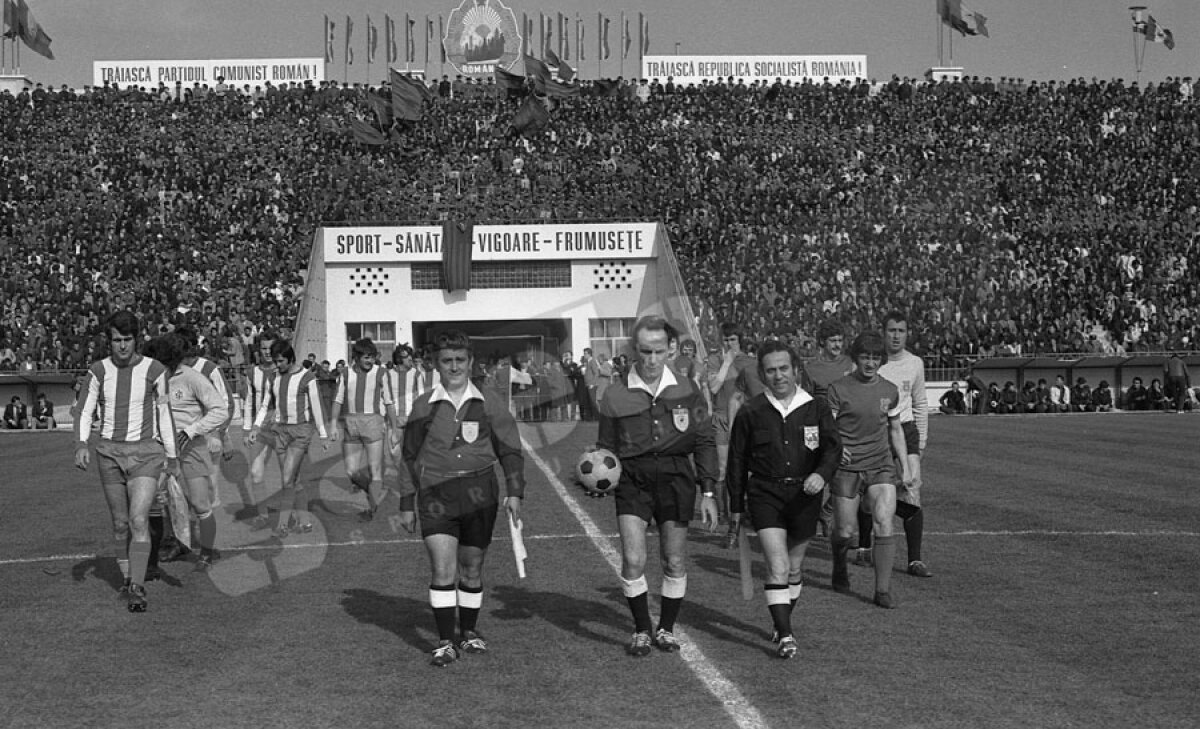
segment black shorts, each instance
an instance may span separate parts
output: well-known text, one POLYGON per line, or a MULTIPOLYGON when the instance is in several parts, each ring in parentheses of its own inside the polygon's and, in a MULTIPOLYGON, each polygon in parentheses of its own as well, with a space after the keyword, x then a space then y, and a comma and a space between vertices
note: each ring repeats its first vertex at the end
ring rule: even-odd
POLYGON ((418 508, 423 538, 435 534, 446 534, 456 537, 460 545, 485 549, 490 545, 499 509, 499 483, 493 470, 480 474, 433 481, 429 486, 422 484, 418 498, 418 508))
POLYGON ((643 456, 635 458, 623 459, 621 478, 616 490, 615 498, 618 515, 635 515, 647 522, 661 522, 672 521, 687 525, 694 512, 697 489, 691 463, 687 456, 643 456))
POLYGON ((751 477, 747 484, 747 511, 751 524, 756 531, 767 528, 781 528, 786 530, 789 537, 797 541, 803 541, 815 536, 824 497, 824 489, 811 495, 805 493, 801 483, 785 484, 751 477))

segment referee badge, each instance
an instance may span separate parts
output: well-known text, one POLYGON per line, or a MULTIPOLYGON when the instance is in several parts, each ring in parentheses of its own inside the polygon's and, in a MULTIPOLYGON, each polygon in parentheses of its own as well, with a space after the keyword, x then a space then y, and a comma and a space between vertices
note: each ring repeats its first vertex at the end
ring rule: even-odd
POLYGON ((819 443, 819 426, 804 426, 804 445, 807 450, 817 450, 819 443))
POLYGON ((461 434, 464 441, 468 443, 472 443, 479 437, 479 422, 475 421, 465 421, 461 423, 461 434))
POLYGON ((688 408, 682 407, 677 407, 672 409, 673 423, 678 432, 684 433, 688 431, 690 420, 688 408))

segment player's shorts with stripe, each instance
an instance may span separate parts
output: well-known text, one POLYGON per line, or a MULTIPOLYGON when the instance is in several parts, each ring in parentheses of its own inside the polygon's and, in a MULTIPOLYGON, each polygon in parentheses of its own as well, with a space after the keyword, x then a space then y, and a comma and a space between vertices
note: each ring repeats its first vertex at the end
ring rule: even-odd
POLYGON ((204 436, 190 439, 180 455, 179 460, 182 475, 185 480, 209 477, 213 464, 212 455, 209 451, 208 442, 204 436))
POLYGON ((345 441, 350 442, 359 442, 364 444, 382 441, 386 433, 386 426, 384 417, 380 414, 345 414, 345 441))
POLYGON ((615 493, 617 515, 635 515, 649 523, 671 521, 685 524, 693 517, 697 489, 691 463, 686 456, 646 455, 622 460, 622 474, 615 493))
POLYGON ((274 425, 275 437, 274 449, 277 454, 282 455, 288 450, 306 451, 311 443, 316 428, 314 423, 288 424, 277 423, 274 425))
POLYGON ((899 482, 892 467, 882 467, 866 471, 855 471, 839 470, 835 476, 831 485, 831 493, 836 496, 847 498, 855 498, 864 494, 869 486, 880 484, 889 484, 894 485, 899 482))
POLYGON ((804 493, 803 479, 790 480, 786 483, 778 481, 751 477, 748 481, 746 493, 748 515, 754 529, 781 528, 786 530, 789 537, 798 541, 810 539, 816 532, 823 500, 823 490, 811 495, 804 493))
POLYGON ((437 474, 429 472, 422 473, 418 504, 422 536, 426 537, 436 534, 446 534, 456 537, 460 545, 485 549, 490 545, 499 507, 499 484, 493 469, 489 468, 469 475, 437 474))
POLYGON ((147 440, 135 442, 121 442, 101 439, 96 445, 97 465, 102 484, 107 485, 124 484, 135 478, 150 478, 157 479, 165 464, 166 453, 162 444, 153 440, 147 440))

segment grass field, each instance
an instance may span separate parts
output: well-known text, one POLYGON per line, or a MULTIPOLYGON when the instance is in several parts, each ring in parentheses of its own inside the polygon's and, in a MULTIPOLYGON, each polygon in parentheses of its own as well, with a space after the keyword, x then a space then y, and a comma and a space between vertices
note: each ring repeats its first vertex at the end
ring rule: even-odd
MULTIPOLYGON (((871 573, 852 566, 853 597, 829 590, 829 545, 816 539, 796 615, 801 655, 789 663, 772 658, 762 590, 748 603, 740 597, 736 553, 724 550, 722 537, 693 528, 688 601, 680 618, 688 649, 635 661, 623 653, 632 626, 613 570, 615 527, 612 501, 586 498, 567 478, 574 458, 595 437, 594 424, 521 426, 536 455, 527 463, 528 578, 517 579, 506 530, 499 529, 489 560, 481 627, 493 650, 440 670, 427 664, 434 633, 427 601, 428 570, 421 542, 382 517, 364 527, 354 517, 364 497, 351 493, 335 452, 315 448, 304 476, 315 492, 316 531, 276 541, 245 525, 242 453, 224 466, 220 541, 225 557, 205 576, 186 562, 169 563, 170 580, 150 584, 148 613, 131 615, 117 602, 107 514, 95 473, 73 469, 69 433, 0 434, 0 726, 29 727, 692 727, 1195 727, 1200 720, 1200 501, 1196 492, 1200 418, 1157 414, 934 418, 926 461, 926 558, 936 577, 922 581, 897 572, 893 589, 900 608, 888 612, 871 606, 871 573)), ((661 572, 653 558, 648 576, 656 596, 661 572)))

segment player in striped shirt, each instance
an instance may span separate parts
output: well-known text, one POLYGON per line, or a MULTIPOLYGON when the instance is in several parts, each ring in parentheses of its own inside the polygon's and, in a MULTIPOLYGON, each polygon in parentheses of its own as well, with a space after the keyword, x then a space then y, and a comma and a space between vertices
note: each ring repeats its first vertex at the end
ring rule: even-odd
POLYGON ((405 428, 415 400, 418 395, 418 374, 413 365, 413 350, 406 345, 402 344, 394 349, 392 354, 393 368, 388 371, 388 388, 396 413, 389 438, 389 450, 398 475, 399 487, 398 494, 401 498, 415 492, 415 487, 409 470, 403 461, 402 450, 405 428))
POLYGON ((229 420, 227 401, 201 372, 185 363, 185 355, 189 348, 187 341, 176 332, 152 339, 147 346, 147 354, 161 362, 169 372, 169 394, 171 410, 178 430, 177 439, 184 492, 191 510, 197 521, 200 553, 196 566, 197 572, 209 569, 216 557, 215 546, 217 523, 213 510, 210 481, 213 456, 206 440, 229 420))
POLYGON ((118 565, 124 578, 121 594, 130 612, 144 612, 146 608, 144 581, 150 550, 149 512, 154 498, 165 455, 168 470, 178 474, 176 434, 168 397, 168 372, 162 364, 136 352, 140 325, 133 312, 122 310, 111 315, 105 325, 109 343, 110 356, 92 364, 83 385, 74 428, 77 441, 74 458, 77 467, 86 471, 91 461, 88 441, 92 434, 94 416, 99 412, 99 437, 95 446, 99 475, 112 518, 118 565))
POLYGON ((315 371, 299 366, 293 347, 287 341, 277 340, 271 347, 270 354, 277 371, 271 386, 271 396, 260 407, 248 440, 251 445, 256 442, 270 412, 274 409, 272 420, 276 438, 274 450, 281 459, 283 499, 275 535, 281 537, 286 536, 292 528, 291 510, 298 512, 295 530, 301 532, 311 532, 313 527, 307 516, 309 508, 307 492, 299 480, 299 471, 315 430, 321 439, 323 450, 328 450, 328 438, 315 371))
POLYGON ((386 429, 385 415, 395 425, 396 417, 385 368, 376 365, 379 355, 377 347, 369 337, 354 341, 351 351, 351 366, 345 368, 333 402, 331 415, 332 441, 341 441, 346 470, 352 482, 361 488, 361 473, 365 465, 370 483, 367 489, 368 508, 360 514, 361 521, 371 521, 386 494, 383 483, 383 458, 386 429), (338 420, 345 411, 345 430, 344 437, 338 420))
MULTIPOLYGON (((274 452, 275 437, 273 427, 273 417, 269 416, 261 428, 257 440, 252 443, 249 437, 259 408, 264 404, 270 405, 271 385, 276 373, 270 350, 275 340, 274 335, 263 334, 259 341, 259 363, 250 369, 246 382, 246 390, 243 399, 242 423, 244 444, 249 451, 249 497, 256 501, 257 516, 250 522, 255 529, 265 529, 270 523, 269 511, 270 495, 264 485, 266 463, 270 453, 274 452)), ((282 473, 283 461, 280 457, 280 467, 282 473)))

